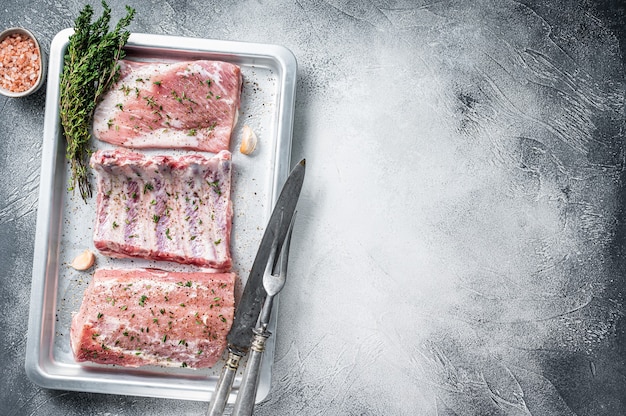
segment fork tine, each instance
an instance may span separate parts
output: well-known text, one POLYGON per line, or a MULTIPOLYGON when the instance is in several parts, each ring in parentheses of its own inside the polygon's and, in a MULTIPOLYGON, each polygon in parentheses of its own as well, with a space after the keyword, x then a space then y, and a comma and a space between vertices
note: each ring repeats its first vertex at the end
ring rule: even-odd
POLYGON ((281 250, 280 259, 280 268, 279 272, 282 277, 286 277, 290 247, 293 228, 297 212, 296 210, 291 220, 283 246, 281 250))
POLYGON ((274 236, 272 242, 272 244, 265 271, 265 274, 273 274, 277 264, 278 260, 278 244, 280 224, 281 224, 284 216, 284 212, 281 212, 281 216, 280 221, 277 222, 274 232, 274 236))

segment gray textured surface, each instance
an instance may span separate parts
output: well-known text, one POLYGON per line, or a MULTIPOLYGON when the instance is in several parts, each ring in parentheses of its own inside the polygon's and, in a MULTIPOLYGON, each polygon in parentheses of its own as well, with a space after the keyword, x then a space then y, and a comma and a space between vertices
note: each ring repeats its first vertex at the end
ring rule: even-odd
MULTIPOLYGON (((625 261, 624 110, 624 7, 620 2, 564 1, 335 1, 137 1, 132 31, 280 44, 292 50, 300 63, 293 159, 307 158, 308 172, 293 239, 289 281, 280 300, 275 370, 270 398, 257 408, 257 415, 618 415, 626 413, 626 342, 623 299, 625 261)), ((201 415, 206 403, 44 390, 30 383, 23 369, 39 174, 45 89, 22 100, 0 98, 0 259, 2 265, 0 415, 201 415)), ((46 50, 57 31, 70 26, 84 2, 41 0, 0 4, 0 27, 25 26, 37 35, 46 50)), ((122 16, 124 1, 111 1, 116 19, 122 16)))

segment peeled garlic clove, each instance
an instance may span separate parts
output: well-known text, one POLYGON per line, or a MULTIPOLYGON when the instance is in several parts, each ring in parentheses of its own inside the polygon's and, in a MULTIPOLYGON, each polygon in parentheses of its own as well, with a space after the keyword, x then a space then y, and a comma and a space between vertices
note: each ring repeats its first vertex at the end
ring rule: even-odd
POLYGON ((257 143, 257 137, 253 130, 249 126, 243 125, 242 140, 240 147, 240 152, 243 154, 249 155, 255 150, 257 143))
POLYGON ((95 262, 95 254, 89 250, 86 249, 72 261, 71 266, 72 267, 77 270, 82 271, 86 270, 93 266, 95 262))

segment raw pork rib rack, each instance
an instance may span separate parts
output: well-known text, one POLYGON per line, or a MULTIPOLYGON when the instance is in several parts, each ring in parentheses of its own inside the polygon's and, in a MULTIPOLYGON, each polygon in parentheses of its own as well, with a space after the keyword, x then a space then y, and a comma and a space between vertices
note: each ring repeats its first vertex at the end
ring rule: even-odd
POLYGON ((153 260, 162 260, 226 270, 231 268, 230 237, 232 224, 231 179, 231 154, 225 150, 210 158, 195 154, 174 157, 166 156, 149 156, 121 149, 111 150, 99 150, 92 155, 91 164, 97 174, 98 190, 96 204, 96 220, 94 236, 95 247, 104 254, 113 257, 135 257, 153 260))
POLYGON ((202 60, 172 63, 150 63, 125 60, 120 63, 121 69, 121 78, 105 95, 94 113, 93 133, 97 139, 116 145, 133 148, 175 148, 196 150, 216 153, 222 150, 228 150, 232 131, 237 121, 241 97, 242 79, 240 67, 226 62, 202 60))
POLYGON ((84 295, 79 312, 73 317, 70 333, 71 346, 77 361, 90 361, 102 364, 115 364, 127 367, 151 365, 198 368, 211 367, 219 360, 226 345, 226 336, 233 322, 235 273, 178 272, 144 269, 123 270, 99 269, 95 273, 84 295))

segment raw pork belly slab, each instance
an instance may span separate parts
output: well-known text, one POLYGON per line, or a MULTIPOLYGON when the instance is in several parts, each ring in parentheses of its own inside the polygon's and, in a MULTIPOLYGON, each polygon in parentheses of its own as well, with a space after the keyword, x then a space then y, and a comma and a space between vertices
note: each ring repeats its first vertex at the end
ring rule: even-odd
POLYGON ((232 224, 231 179, 231 154, 225 150, 210 158, 195 154, 174 157, 164 156, 147 156, 120 148, 113 150, 99 150, 92 155, 91 164, 97 175, 96 221, 94 235, 94 246, 103 254, 113 257, 135 257, 156 260, 162 260, 226 270, 231 267, 230 239, 232 224))
POLYGON ((183 272, 169 272, 153 269, 98 269, 84 294, 79 312, 73 317, 70 332, 70 340, 75 359, 79 362, 89 361, 102 364, 113 364, 130 367, 149 365, 200 368, 211 367, 219 360, 226 346, 226 336, 232 324, 234 311, 234 295, 235 273, 183 272))
POLYGON ((126 147, 139 148, 183 148, 217 153, 222 150, 228 150, 233 127, 236 123, 240 101, 242 82, 241 72, 238 66, 225 62, 204 60, 174 63, 145 63, 122 60, 120 80, 106 93, 94 112, 93 133, 99 140, 126 147))

